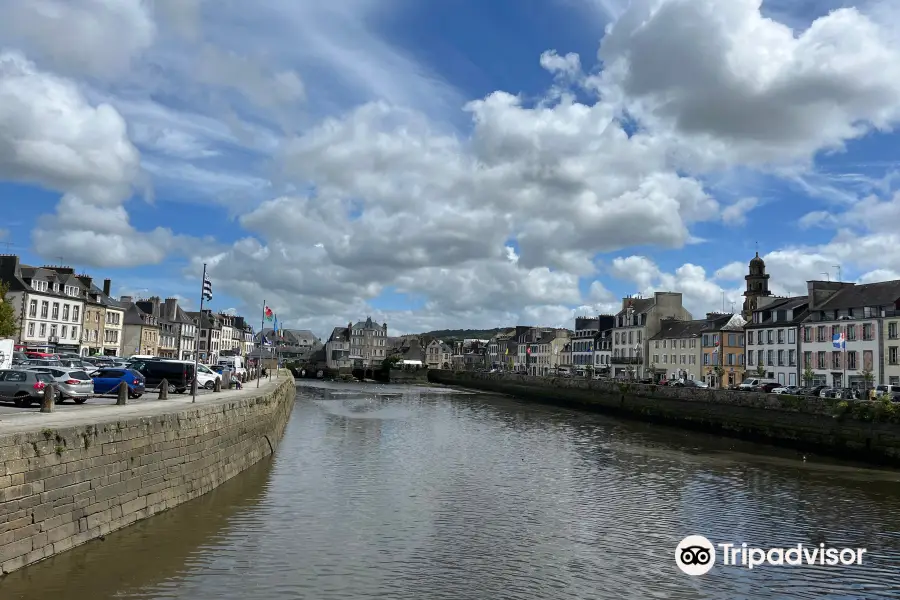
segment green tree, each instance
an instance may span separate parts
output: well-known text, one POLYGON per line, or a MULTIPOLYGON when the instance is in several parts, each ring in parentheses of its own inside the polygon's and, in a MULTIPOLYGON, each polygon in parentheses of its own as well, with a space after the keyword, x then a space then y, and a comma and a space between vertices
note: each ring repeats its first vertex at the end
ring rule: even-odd
POLYGON ((393 355, 395 356, 390 356, 384 359, 381 366, 382 370, 386 372, 393 368, 396 368, 397 365, 401 360, 399 356, 393 355))
POLYGON ((756 368, 756 373, 759 378, 763 378, 764 377, 766 373, 765 366, 762 364, 758 364, 756 368))
POLYGON ((14 337, 18 331, 18 325, 14 307, 11 303, 7 301, 6 296, 8 289, 8 285, 0 283, 0 338, 5 338, 14 337))
POLYGON ((724 379, 725 370, 723 366, 717 365, 715 368, 715 372, 717 377, 718 385, 721 389, 725 387, 724 383, 724 379))
POLYGON ((807 387, 812 387, 812 383, 814 379, 815 375, 814 371, 809 364, 807 364, 804 371, 803 376, 805 382, 807 387))
POLYGON ((868 399, 868 390, 871 388, 874 381, 874 375, 870 369, 864 369, 861 374, 864 380, 866 396, 868 399))

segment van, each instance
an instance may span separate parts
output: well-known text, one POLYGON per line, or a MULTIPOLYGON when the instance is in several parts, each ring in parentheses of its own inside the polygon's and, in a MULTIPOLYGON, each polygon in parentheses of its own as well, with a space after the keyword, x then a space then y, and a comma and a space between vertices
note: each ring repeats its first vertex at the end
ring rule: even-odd
POLYGON ((145 379, 145 386, 148 391, 157 388, 162 381, 167 380, 169 392, 183 393, 190 388, 194 377, 194 364, 189 362, 168 361, 162 359, 136 360, 132 362, 129 368, 140 373, 145 379))
POLYGON ((218 366, 222 366, 227 368, 238 375, 246 375, 246 371, 244 362, 242 356, 228 356, 226 357, 220 357, 217 363, 218 366))
POLYGON ((888 395, 892 396, 900 393, 900 385, 890 384, 885 385, 879 385, 875 388, 877 395, 888 395))
POLYGON ((755 387, 767 384, 778 384, 777 380, 772 379, 760 378, 746 378, 742 383, 737 386, 739 390, 747 391, 755 387))
MULTIPOLYGON (((217 380, 221 381, 221 376, 206 365, 202 363, 196 364, 197 372, 198 385, 210 390, 214 389, 215 381, 217 380)), ((160 359, 166 362, 182 363, 191 365, 193 367, 195 363, 191 361, 175 359, 160 359)))

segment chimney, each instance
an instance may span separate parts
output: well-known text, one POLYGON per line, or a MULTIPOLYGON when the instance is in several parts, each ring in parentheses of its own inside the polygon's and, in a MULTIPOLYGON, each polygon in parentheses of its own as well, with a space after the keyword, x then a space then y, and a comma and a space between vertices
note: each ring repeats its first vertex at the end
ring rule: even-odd
POLYGON ((103 286, 103 292, 106 296, 111 297, 111 279, 107 278, 108 279, 104 279, 103 286))
POLYGON ((89 294, 92 286, 92 278, 86 274, 82 274, 77 276, 78 280, 87 288, 87 291, 89 294))
POLYGON ((177 304, 178 300, 175 298, 166 298, 164 302, 164 315, 167 320, 172 321, 176 321, 177 309, 177 304))
POLYGON ((16 255, 0 255, 0 281, 9 282, 14 278, 18 269, 19 261, 19 257, 16 255))
POLYGON ((133 302, 133 297, 131 296, 121 296, 120 298, 120 302, 124 304, 132 304, 133 302))

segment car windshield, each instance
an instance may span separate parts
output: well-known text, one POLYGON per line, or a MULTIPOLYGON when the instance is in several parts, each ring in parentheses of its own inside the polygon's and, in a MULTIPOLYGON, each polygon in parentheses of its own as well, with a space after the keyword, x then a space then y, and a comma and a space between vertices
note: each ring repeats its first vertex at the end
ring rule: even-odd
POLYGON ((52 375, 48 373, 40 372, 36 372, 35 375, 36 380, 41 382, 48 383, 53 383, 54 379, 52 375))

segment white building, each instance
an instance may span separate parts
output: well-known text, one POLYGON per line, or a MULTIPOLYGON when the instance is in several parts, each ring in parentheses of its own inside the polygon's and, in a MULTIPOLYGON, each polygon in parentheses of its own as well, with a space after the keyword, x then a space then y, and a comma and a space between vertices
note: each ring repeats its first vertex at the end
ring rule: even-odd
POLYGON ((611 368, 612 350, 613 328, 597 332, 594 338, 594 348, 592 356, 594 368, 594 371, 598 373, 608 372, 611 368))
POLYGON ((761 372, 763 377, 776 380, 783 385, 796 386, 804 384, 802 374, 800 325, 808 316, 808 296, 781 298, 768 296, 759 298, 750 320, 744 327, 745 335, 746 377, 757 377, 761 372))
POLYGON ((612 375, 619 378, 643 379, 650 376, 648 353, 648 340, 659 332, 663 318, 672 318, 687 321, 692 319, 691 314, 682 307, 682 294, 678 292, 655 292, 653 298, 629 297, 623 299, 622 309, 615 317, 615 327, 613 331, 613 354, 611 360, 613 366, 612 375))
POLYGON ((0 256, 0 278, 8 287, 7 299, 15 308, 19 325, 17 343, 24 349, 38 351, 79 353, 80 338, 84 307, 83 296, 84 290, 72 269, 60 267, 34 267, 20 264, 17 255, 0 256))
POLYGON ((801 348, 803 355, 801 366, 805 385, 807 372, 813 379, 807 385, 828 385, 834 387, 870 387, 885 383, 885 342, 882 338, 885 314, 900 308, 900 280, 858 285, 853 283, 813 281, 808 282, 809 314, 802 324, 801 348), (835 347, 834 338, 842 334, 846 341, 846 349, 835 347))
POLYGON ((438 339, 433 339, 426 348, 426 366, 430 369, 449 369, 451 365, 452 350, 450 346, 438 339))

